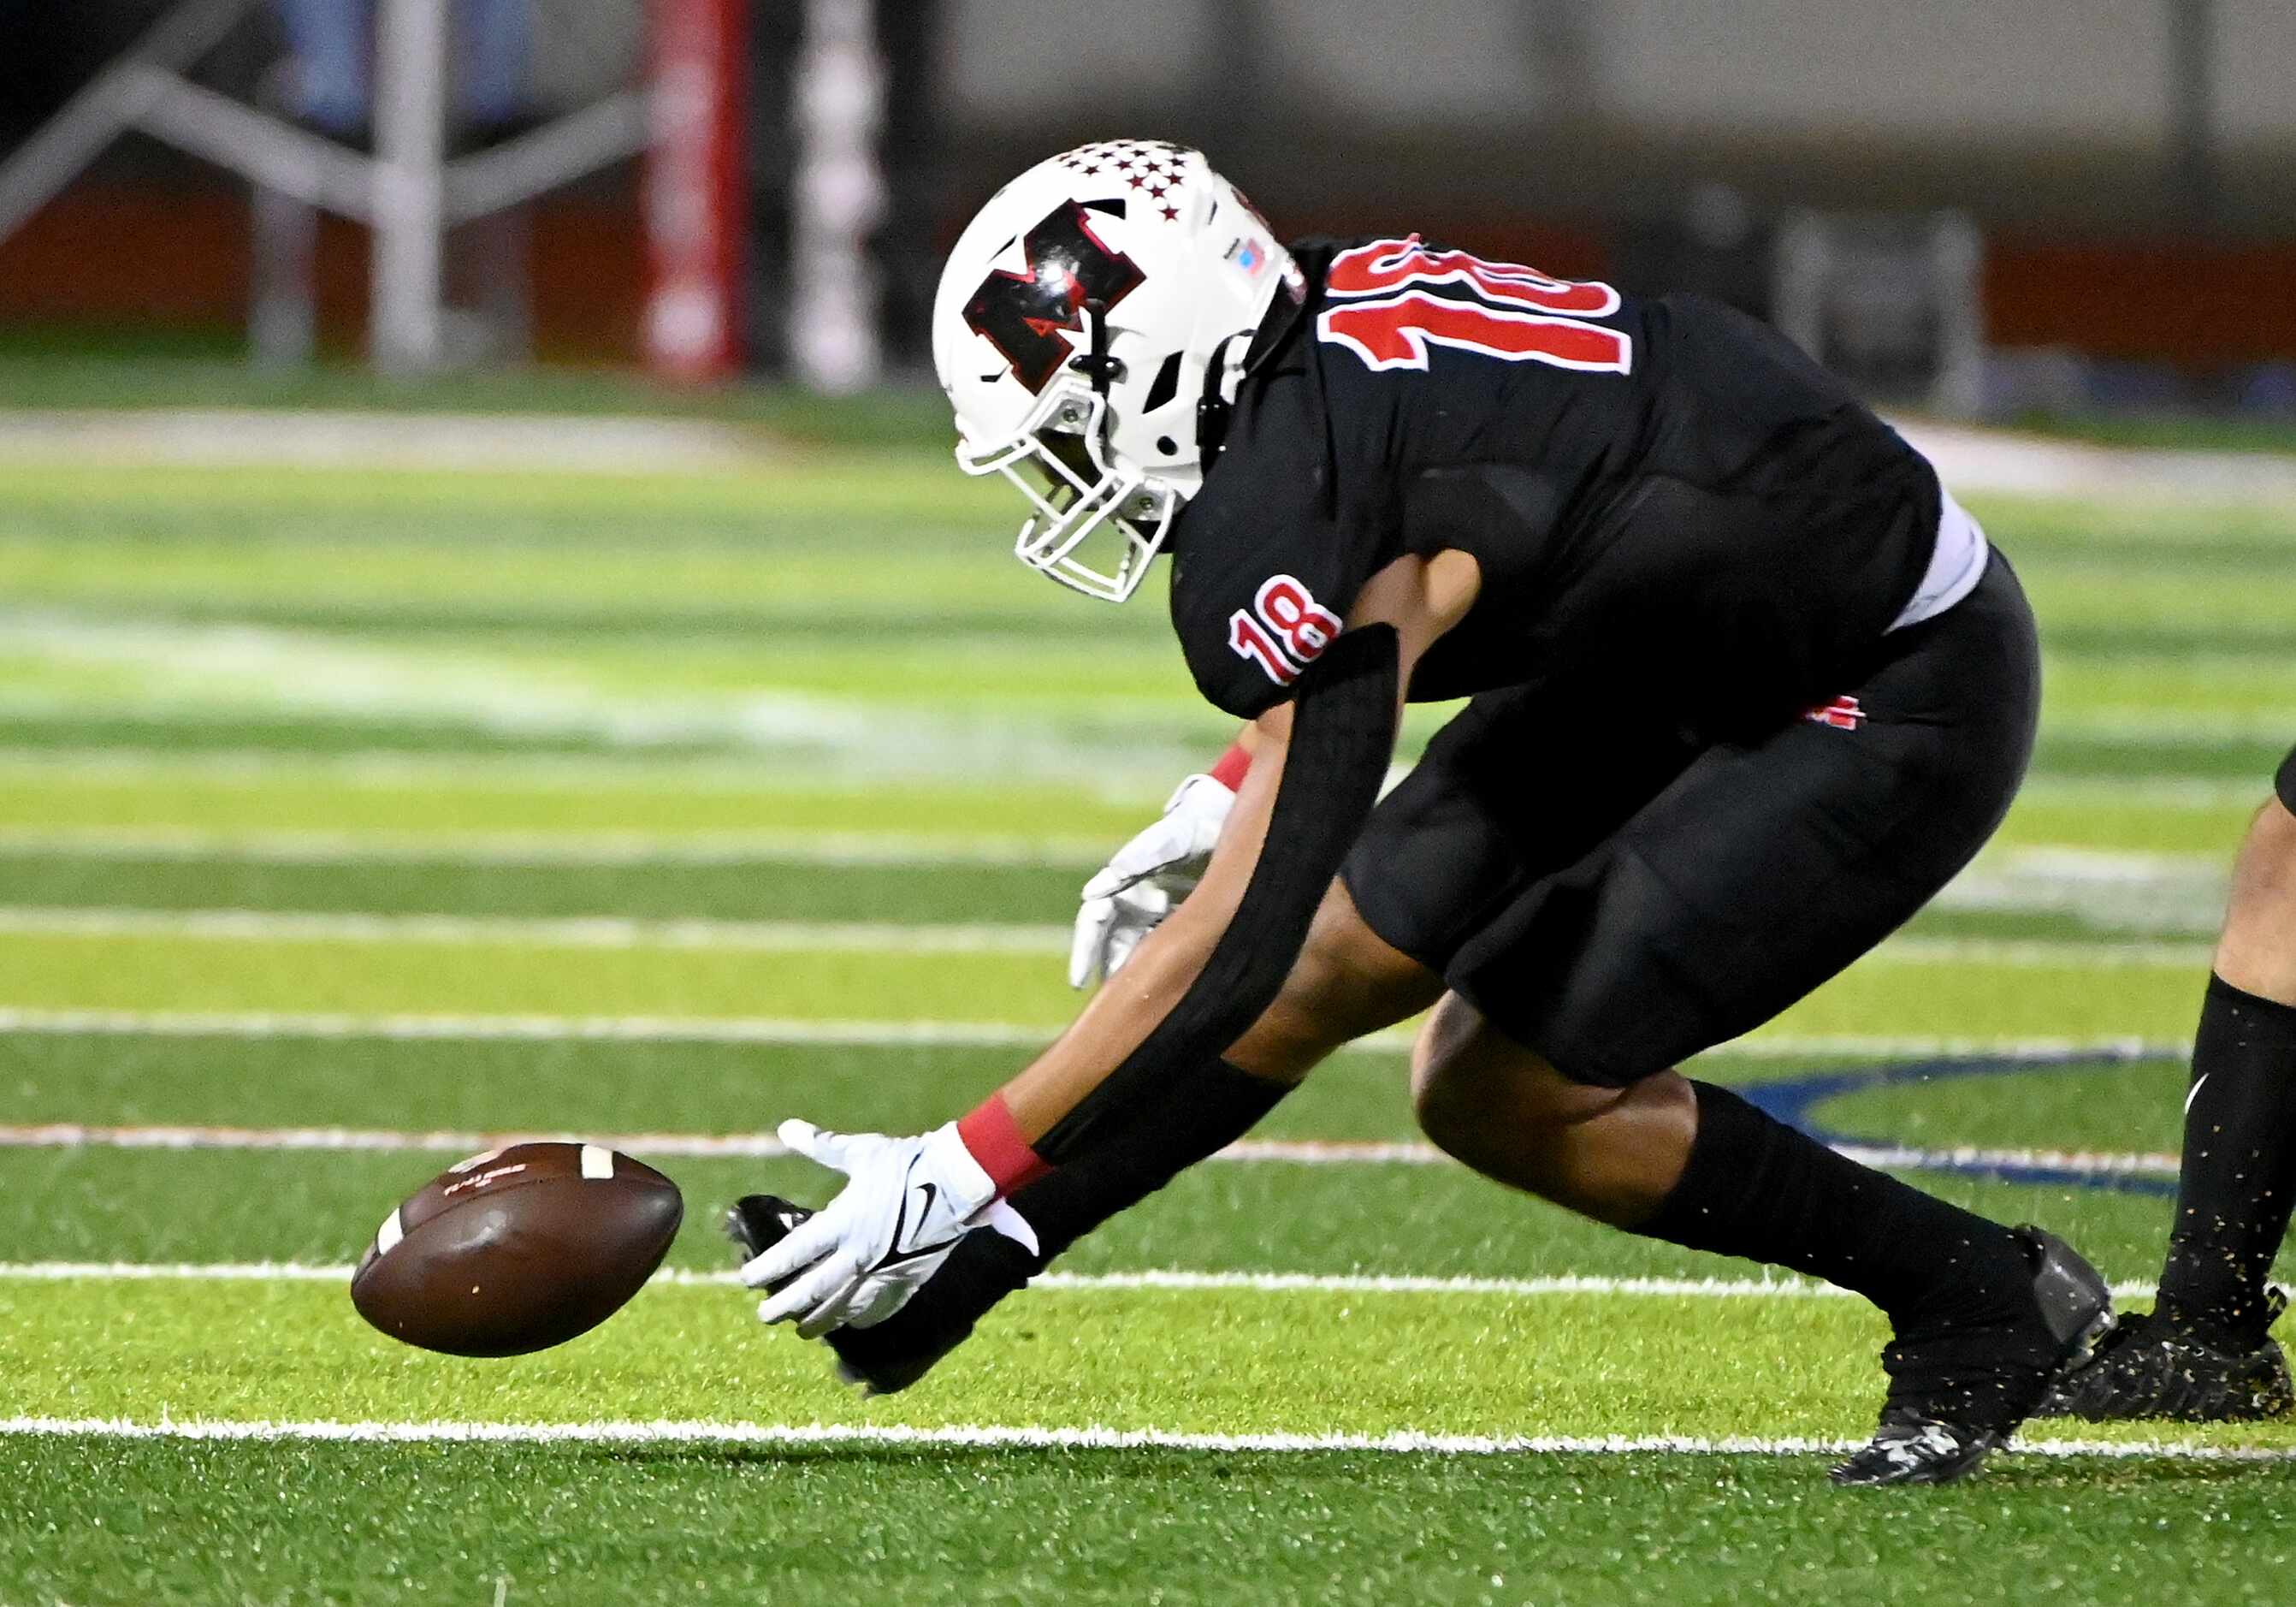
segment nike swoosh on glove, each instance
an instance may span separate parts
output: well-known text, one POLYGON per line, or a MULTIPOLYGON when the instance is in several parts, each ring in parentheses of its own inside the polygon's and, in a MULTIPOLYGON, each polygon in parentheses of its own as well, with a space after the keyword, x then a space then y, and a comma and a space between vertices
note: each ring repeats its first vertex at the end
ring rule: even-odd
POLYGON ((800 1336, 811 1339, 841 1326, 866 1327, 891 1316, 943 1263, 965 1232, 996 1199, 996 1187, 963 1141, 954 1122, 914 1138, 832 1133, 799 1119, 781 1123, 777 1135, 791 1150, 846 1174, 848 1182, 833 1201, 740 1270, 744 1285, 769 1290, 758 1314, 767 1323, 795 1321, 800 1336))
POLYGON ((1134 836, 1082 887, 1068 972, 1071 987, 1082 988, 1114 974, 1149 934, 1200 881, 1235 799, 1235 794, 1211 775, 1186 777, 1170 797, 1160 820, 1134 836))

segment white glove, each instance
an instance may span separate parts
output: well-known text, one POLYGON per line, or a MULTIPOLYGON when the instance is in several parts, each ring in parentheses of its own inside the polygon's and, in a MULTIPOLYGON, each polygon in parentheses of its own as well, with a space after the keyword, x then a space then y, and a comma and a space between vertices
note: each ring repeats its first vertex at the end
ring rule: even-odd
POLYGON ((996 1187, 962 1141, 954 1122, 918 1137, 836 1133, 798 1119, 782 1122, 777 1135, 791 1150, 847 1174, 848 1182, 833 1201, 741 1269, 742 1282, 752 1288, 782 1285, 759 1305, 758 1317, 768 1323, 796 1319, 800 1335, 810 1339, 840 1326, 866 1327, 889 1318, 939 1269, 974 1221, 995 1201, 996 1187))
POLYGON ((1171 795, 1160 820, 1132 838, 1082 887, 1069 967, 1070 985, 1080 989, 1112 975, 1128 960, 1141 941, 1191 892, 1201 878, 1235 799, 1235 794, 1209 774, 1188 776, 1171 795))

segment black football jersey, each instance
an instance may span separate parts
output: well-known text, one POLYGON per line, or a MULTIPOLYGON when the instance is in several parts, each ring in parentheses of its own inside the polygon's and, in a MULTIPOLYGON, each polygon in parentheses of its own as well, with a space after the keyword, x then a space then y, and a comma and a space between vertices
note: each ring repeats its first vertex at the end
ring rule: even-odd
POLYGON ((1303 305, 1281 307, 1260 334, 1222 452, 1173 531, 1172 615, 1194 680, 1215 705, 1246 719, 1273 705, 1334 634, 1366 579, 1400 555, 1463 548, 1480 561, 1483 587, 1469 615, 1428 653, 1409 689, 1417 701, 1550 680, 1620 699, 1622 717, 1656 717, 1716 732, 1772 722, 1850 686, 1921 580, 1936 540, 1940 490, 1925 460, 1780 334, 1719 304, 1692 297, 1643 299, 1434 247, 1415 238, 1295 246, 1309 289, 1303 305))

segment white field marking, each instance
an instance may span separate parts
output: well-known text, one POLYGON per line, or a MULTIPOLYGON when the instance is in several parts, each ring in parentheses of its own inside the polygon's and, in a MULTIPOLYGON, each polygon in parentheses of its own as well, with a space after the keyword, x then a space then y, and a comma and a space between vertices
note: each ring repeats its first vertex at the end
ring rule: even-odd
MULTIPOLYGON (((0 1149, 88 1149, 277 1152, 473 1153, 519 1141, 572 1141, 665 1158, 778 1158, 791 1153, 773 1134, 628 1134, 584 1139, 578 1135, 437 1131, 419 1132, 334 1127, 256 1128, 214 1125, 116 1125, 59 1123, 0 1125, 0 1149)), ((2175 1176, 2179 1158, 2165 1152, 2109 1152, 1964 1146, 1938 1148, 1847 1144, 1839 1152, 1867 1166, 1895 1168, 2036 1167, 2095 1176, 2175 1176)), ((1431 1144, 1409 1141, 1243 1140, 1214 1153, 1212 1161, 1250 1164, 1439 1166, 1451 1158, 1431 1144)))
POLYGON ((1985 855, 1939 894, 1931 907, 1940 911, 2070 914, 2095 930, 2201 936, 2214 932, 2221 920, 2227 894, 2229 862, 2223 855, 2160 854, 2038 847, 1999 851, 1985 855))
MULTIPOLYGON (((1125 1273, 1039 1274, 1023 1290, 1301 1293, 1521 1298, 1587 1296, 1670 1299, 1852 1298, 1849 1290, 1800 1278, 1698 1279, 1567 1274, 1513 1278, 1400 1274, 1327 1274, 1160 1269, 1125 1273)), ((0 1263, 0 1281, 70 1282, 343 1282, 350 1279, 352 1265, 297 1263, 0 1263)), ((675 1287, 739 1287, 738 1272, 666 1269, 652 1275, 652 1283, 675 1287)), ((2111 1286, 2116 1298, 2147 1298, 2157 1291, 2151 1282, 2124 1281, 2111 1286)))
MULTIPOLYGON (((842 708, 823 716, 824 730, 799 730, 810 711, 790 712, 797 695, 754 697, 715 722, 697 718, 675 726, 661 703, 650 704, 660 729, 634 714, 582 733, 615 746, 588 753, 354 750, 327 753, 258 749, 184 750, 116 746, 78 748, 0 746, 0 769, 52 787, 145 779, 249 788, 317 782, 348 790, 516 790, 670 798, 701 794, 767 797, 920 781, 961 788, 991 780, 1009 787, 1049 787, 1092 796, 1154 820, 1173 777, 1202 762, 1208 746, 1182 739, 1090 743, 1063 736, 1056 725, 1016 732, 1010 721, 921 715, 901 723, 881 709, 852 708, 848 734, 827 728, 849 718, 842 708), (722 741, 724 752, 664 754, 664 741, 722 741), (802 756, 801 781, 778 756, 790 749, 802 756)), ((533 728, 502 721, 496 726, 522 734, 533 728)))
MULTIPOLYGON (((818 922, 592 916, 566 918, 113 907, 0 906, 0 935, 62 937, 153 937, 197 941, 487 945, 570 949, 639 949, 906 954, 1055 954, 1068 952, 1071 934, 1065 925, 818 922)), ((1903 937, 1890 939, 1858 963, 1865 965, 1970 964, 2007 968, 2085 967, 2194 968, 2207 964, 2212 950, 2205 944, 2117 939, 2017 940, 1903 937)))
POLYGON ((2252 779, 2111 775, 2071 777, 2039 775, 2028 781, 2018 794, 2021 801, 2194 810, 2259 806, 2269 791, 2269 776, 2261 775, 2252 779))
MULTIPOLYGON (((1083 754, 1097 762, 1138 757, 1100 789, 1112 803, 1136 804, 1153 818, 1155 779, 1198 755, 1185 746, 1147 753, 1057 739, 1016 743, 982 721, 887 729, 882 711, 865 713, 780 694, 726 715, 678 717, 658 699, 648 704, 660 728, 617 713, 612 729, 589 733, 628 744, 628 753, 421 753, 385 749, 316 754, 255 748, 194 751, 119 746, 79 748, 0 746, 0 769, 81 778, 153 775, 242 783, 316 776, 345 787, 497 786, 575 789, 615 787, 650 793, 702 789, 770 795, 792 789, 752 754, 664 754, 650 750, 666 740, 718 737, 755 747, 782 741, 833 756, 809 772, 809 779, 939 775, 954 782, 1009 773, 1022 759, 1025 777, 1074 776, 1083 754), (905 755, 937 762, 895 762, 905 755)), ((2036 802, 2193 810, 2257 806, 2269 792, 2269 777, 2213 779, 2135 774, 2059 777, 2043 774, 2028 780, 2020 796, 2036 802)), ((504 721, 504 729, 566 729, 566 723, 504 721)), ((420 710, 386 705, 368 712, 412 715, 420 710)))
POLYGON ((111 907, 0 906, 0 935, 62 937, 154 937, 200 941, 483 945, 575 949, 653 948, 773 952, 878 952, 910 954, 1053 954, 1067 952, 1071 933, 1066 925, 843 923, 693 919, 648 919, 617 917, 542 918, 254 911, 226 909, 170 910, 111 907))
MULTIPOLYGON (((985 1022, 668 1017, 577 1017, 549 1015, 357 1015, 328 1013, 120 1011, 0 1007, 0 1034, 194 1037, 258 1040, 281 1039, 412 1041, 581 1041, 718 1043, 845 1047, 1038 1048, 1058 1034, 1059 1026, 985 1022)), ((1408 1042, 1407 1037, 1375 1045, 1383 1051, 1408 1042)))
MULTIPOLYGON (((140 1011, 0 1007, 0 1034, 165 1036, 240 1039, 677 1042, 802 1046, 1034 1048, 1051 1041, 1060 1027, 992 1021, 807 1019, 765 1018, 624 1017, 140 1011)), ((1757 1034, 1705 1051, 1706 1055, 1781 1059, 1895 1059, 1984 1056, 2051 1058, 2082 1054, 2182 1060, 2190 1045, 2126 1036, 2017 1036, 1757 1034)), ((1341 1048, 1341 1052, 1395 1053, 1412 1045, 1414 1031, 1400 1027, 1370 1034, 1341 1048)))
MULTIPOLYGON (((120 410, 42 408, 12 413, 0 422, 0 461, 49 465, 398 468, 424 471, 528 469, 572 473, 769 472, 790 458, 773 434, 710 420, 608 415, 516 416, 156 408, 120 410)), ((2119 447, 1893 416, 1892 423, 1937 466, 1941 479, 1962 493, 2060 496, 2145 496, 2284 504, 2296 494, 2296 463, 2273 453, 2119 447)))
MULTIPOLYGON (((214 830, 162 826, 0 826, 0 853, 127 860, 216 861, 315 867, 415 864, 548 869, 778 862, 836 866, 983 866, 1062 869, 1095 866, 1111 848, 1100 836, 821 831, 515 831, 214 830)), ((1939 894, 1934 908, 1990 911, 2044 911, 2127 917, 2127 924, 2157 930, 2161 918, 2144 913, 2166 897, 2217 919, 2221 913, 2228 876, 2223 857, 2039 847, 2001 851, 1985 856, 1939 894)))
POLYGON ((489 831, 396 832, 310 831, 210 831, 163 827, 0 827, 0 853, 193 861, 217 860, 296 866, 434 864, 549 869, 734 865, 765 862, 835 866, 972 866, 1088 869, 1103 860, 1112 845, 1097 837, 797 831, 700 833, 489 831))
POLYGON ((2296 459, 2275 453, 2116 447, 1892 416, 1892 423, 1936 467, 1941 479, 1958 492, 2124 498, 2136 495, 2284 504, 2296 495, 2296 459))
MULTIPOLYGON (((1676 1455, 1792 1456, 1843 1454, 1866 1443, 1862 1439, 1675 1436, 1483 1436, 1401 1430, 1381 1435, 1269 1432, 1220 1434, 1150 1429, 980 1425, 920 1427, 817 1423, 785 1425, 712 1421, 594 1422, 590 1422, 174 1421, 19 1416, 0 1419, 0 1436, 68 1438, 254 1442, 574 1444, 589 1445, 713 1444, 790 1447, 852 1446, 1078 1451, 1151 1449, 1218 1454, 1301 1455, 1346 1453, 1438 1456, 1676 1455)), ((2296 1449, 2210 1446, 2190 1441, 2039 1439, 2014 1441, 2013 1453, 2038 1457, 2271 1464, 2296 1461, 2296 1449)))
MULTIPOLYGON (((462 1131, 414 1132, 328 1126, 260 1128, 195 1125, 103 1125, 56 1123, 0 1125, 0 1149, 89 1149, 278 1152, 353 1152, 472 1154, 521 1142, 560 1141, 668 1158, 780 1158, 791 1151, 771 1133, 709 1134, 671 1133, 594 1135, 462 1131)), ((1390 1141, 1260 1141, 1246 1139, 1216 1153, 1210 1159, 1245 1163, 1438 1165, 1449 1159, 1430 1144, 1390 1141)))
MULTIPOLYGON (((865 755, 869 740, 885 741, 884 721, 829 699, 768 689, 709 699, 673 696, 636 697, 536 669, 519 660, 357 640, 321 631, 237 622, 95 619, 59 609, 23 609, 0 613, 12 649, 140 675, 177 700, 192 687, 227 692, 243 706, 351 717, 446 720, 472 731, 530 736, 578 734, 619 746, 643 747, 700 739, 750 746, 798 743, 828 754, 865 755)), ((147 761, 166 756, 166 750, 104 748, 93 751, 147 761)), ((593 755, 503 755, 560 765, 568 759, 597 767, 593 755)), ((199 754, 182 754, 188 767, 175 773, 205 773, 199 754)), ((244 751, 211 756, 237 767, 255 756, 244 751)), ((152 717, 167 712, 149 696, 138 700, 152 717)), ((61 762, 78 763, 70 750, 56 750, 61 762)), ((627 769, 630 760, 607 758, 607 765, 627 769)), ((304 760, 290 755, 287 768, 300 768, 304 760)), ((348 754, 354 764, 374 756, 348 754)))
POLYGON ((82 466, 343 468, 364 470, 542 471, 596 474, 758 471, 789 460, 769 436, 714 421, 607 416, 417 415, 365 411, 273 411, 221 408, 118 410, 32 409, 0 415, 0 462, 82 466))
POLYGON ((1910 937, 1894 937, 1857 962, 1864 967, 1877 964, 1969 964, 2006 968, 2030 968, 2061 966, 2197 968, 2209 964, 2213 946, 2202 942, 2171 942, 2100 936, 2093 939, 2014 939, 1910 937))

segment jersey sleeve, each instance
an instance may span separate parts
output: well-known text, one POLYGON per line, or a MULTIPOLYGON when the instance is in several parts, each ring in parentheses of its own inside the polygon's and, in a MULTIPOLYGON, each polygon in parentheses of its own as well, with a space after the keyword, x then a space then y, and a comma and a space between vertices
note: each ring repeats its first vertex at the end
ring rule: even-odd
POLYGON ((1206 520, 1189 532, 1189 546, 1178 557, 1172 589, 1172 616, 1191 673, 1202 695, 1218 708, 1247 720, 1287 699, 1300 673, 1332 644, 1363 581, 1333 526, 1289 507, 1268 507, 1249 523, 1206 520))
POLYGON ((1193 680, 1209 702, 1239 719, 1250 719, 1289 698, 1299 675, 1331 645, 1373 567, 1377 541, 1362 519, 1345 516, 1332 495, 1321 435, 1300 428, 1313 419, 1283 418, 1283 408, 1261 406, 1240 424, 1199 496, 1183 515, 1174 555, 1171 606, 1173 622, 1193 680))

